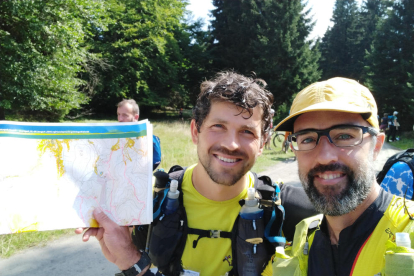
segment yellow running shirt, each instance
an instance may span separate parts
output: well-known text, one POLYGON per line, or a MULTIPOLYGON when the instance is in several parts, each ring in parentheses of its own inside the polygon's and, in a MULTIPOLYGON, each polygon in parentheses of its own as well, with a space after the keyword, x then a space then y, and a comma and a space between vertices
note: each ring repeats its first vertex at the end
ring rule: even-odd
MULTIPOLYGON (((254 187, 254 179, 252 173, 249 172, 248 183, 246 183, 246 189, 241 192, 238 196, 230 200, 224 201, 214 201, 206 198, 199 193, 194 187, 192 183, 192 174, 195 164, 187 169, 183 177, 182 188, 185 208, 188 220, 188 225, 190 228, 207 230, 219 230, 231 232, 235 221, 240 211, 239 200, 247 197, 247 187, 254 187)), ((184 269, 200 273, 200 276, 211 276, 209 275, 219 276, 224 275, 233 268, 230 264, 233 259, 231 248, 231 240, 227 238, 220 238, 216 239, 208 238, 201 238, 198 242, 197 247, 193 249, 193 241, 198 239, 198 235, 189 234, 186 243, 182 259, 184 269)))

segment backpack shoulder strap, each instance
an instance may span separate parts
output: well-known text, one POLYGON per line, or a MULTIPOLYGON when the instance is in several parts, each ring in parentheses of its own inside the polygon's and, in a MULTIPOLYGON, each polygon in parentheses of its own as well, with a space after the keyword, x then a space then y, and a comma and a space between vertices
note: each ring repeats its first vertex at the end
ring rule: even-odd
POLYGON ((405 162, 411 169, 414 173, 414 159, 413 161, 414 155, 414 149, 407 149, 407 150, 399 152, 390 157, 386 162, 383 167, 381 171, 377 174, 376 179, 378 184, 381 184, 390 168, 392 167, 392 165, 399 161, 405 162))
POLYGON ((285 217, 285 210, 281 204, 280 195, 280 188, 278 184, 272 181, 270 177, 265 175, 258 176, 254 173, 253 173, 255 181, 255 187, 259 194, 260 198, 260 204, 263 206, 265 223, 265 237, 274 247, 279 246, 285 246, 286 240, 282 235, 282 228, 285 217))

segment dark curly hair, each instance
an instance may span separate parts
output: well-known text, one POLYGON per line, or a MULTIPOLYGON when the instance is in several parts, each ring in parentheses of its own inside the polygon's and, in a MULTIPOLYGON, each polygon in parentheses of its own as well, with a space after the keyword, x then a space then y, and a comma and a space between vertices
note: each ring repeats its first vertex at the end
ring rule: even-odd
POLYGON ((217 74, 214 79, 205 81, 201 84, 200 89, 201 91, 197 99, 196 104, 193 109, 193 118, 195 121, 198 132, 200 132, 200 128, 210 111, 212 101, 213 102, 226 102, 231 103, 241 108, 241 112, 238 115, 246 111, 251 115, 245 119, 250 118, 253 114, 253 108, 259 105, 263 109, 262 122, 262 138, 270 130, 271 120, 272 120, 271 111, 271 107, 273 103, 273 94, 265 89, 267 84, 264 80, 253 77, 251 78, 229 71, 225 71, 217 74))

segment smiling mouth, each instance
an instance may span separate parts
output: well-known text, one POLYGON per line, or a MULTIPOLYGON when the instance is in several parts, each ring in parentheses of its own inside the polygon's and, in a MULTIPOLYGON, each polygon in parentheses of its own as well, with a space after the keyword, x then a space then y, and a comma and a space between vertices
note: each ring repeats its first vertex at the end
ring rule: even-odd
POLYGON ((240 160, 241 159, 236 159, 226 158, 216 155, 217 158, 222 161, 228 163, 234 163, 240 160))
POLYGON ((343 176, 345 174, 340 173, 336 173, 334 174, 317 174, 316 176, 325 180, 329 180, 339 178, 343 176))

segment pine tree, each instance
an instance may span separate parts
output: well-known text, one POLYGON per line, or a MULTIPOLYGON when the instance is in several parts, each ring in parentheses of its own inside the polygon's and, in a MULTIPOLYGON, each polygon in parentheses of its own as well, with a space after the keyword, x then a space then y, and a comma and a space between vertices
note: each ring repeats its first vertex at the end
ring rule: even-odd
POLYGON ((237 0, 233 1, 217 0, 213 0, 213 4, 216 8, 211 12, 215 19, 211 21, 212 29, 212 36, 213 42, 212 47, 213 63, 213 67, 219 70, 231 70, 233 69, 242 74, 248 74, 255 70, 252 60, 252 43, 257 37, 255 30, 257 24, 260 19, 257 3, 260 7, 262 1, 248 0, 237 0))
POLYGON ((322 41, 321 50, 322 55, 321 62, 321 68, 323 71, 322 78, 325 79, 338 76, 351 78, 359 80, 363 68, 360 63, 361 59, 358 46, 362 39, 362 30, 358 20, 359 18, 358 7, 355 0, 336 0, 332 20, 334 24, 332 28, 328 29, 322 41))
POLYGON ((378 104, 380 111, 389 113, 395 110, 399 111, 399 119, 402 129, 410 129, 414 122, 414 110, 413 112, 414 100, 413 76, 414 70, 414 0, 403 0, 394 2, 388 12, 387 18, 381 23, 377 29, 372 47, 367 56, 368 65, 366 67, 368 78, 367 84, 373 92, 378 104))
POLYGON ((310 10, 305 10, 305 4, 298 0, 287 1, 267 0, 236 0, 232 1, 216 0, 212 3, 217 7, 212 13, 215 18, 212 22, 212 35, 215 43, 212 45, 215 67, 219 69, 229 69, 233 68, 240 73, 248 74, 254 71, 258 77, 263 78, 268 84, 268 88, 274 95, 278 111, 276 118, 286 116, 291 103, 293 95, 311 83, 319 79, 318 60, 320 56, 317 43, 306 40, 313 27, 312 21, 309 16, 310 10))
POLYGON ((283 103, 290 105, 293 95, 309 84, 319 79, 318 62, 319 54, 315 46, 312 46, 312 41, 305 41, 313 26, 308 17, 309 10, 303 13, 304 5, 299 1, 267 1, 263 9, 264 24, 258 29, 258 40, 254 41, 254 47, 253 51, 257 57, 255 60, 256 70, 259 76, 263 77, 268 83, 271 90, 275 94, 275 99, 278 104, 283 103))
POLYGON ((365 70, 363 68, 366 64, 366 60, 365 58, 366 52, 370 50, 371 45, 373 42, 377 27, 384 19, 387 9, 389 5, 389 1, 385 0, 367 0, 363 2, 361 9, 359 22, 360 28, 363 32, 361 39, 357 48, 356 54, 356 58, 358 62, 358 71, 360 74, 359 78, 363 83, 367 79, 365 70))

